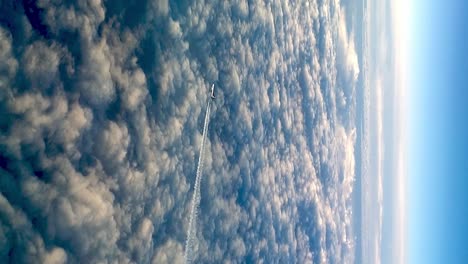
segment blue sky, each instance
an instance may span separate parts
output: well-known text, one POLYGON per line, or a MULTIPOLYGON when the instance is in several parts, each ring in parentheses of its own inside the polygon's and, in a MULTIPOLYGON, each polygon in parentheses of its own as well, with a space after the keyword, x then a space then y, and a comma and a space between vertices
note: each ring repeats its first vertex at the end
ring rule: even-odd
MULTIPOLYGON (((466 89, 468 78, 466 73, 468 53, 466 47, 468 36, 467 23, 464 18, 467 11, 467 4, 460 1, 369 1, 369 41, 368 52, 371 53, 368 74, 371 89, 370 98, 377 116, 369 131, 377 136, 370 148, 377 148, 372 155, 377 156, 379 148, 383 148, 383 171, 379 174, 375 168, 371 177, 383 179, 383 202, 374 204, 365 199, 371 211, 383 208, 383 222, 380 228, 376 227, 377 218, 375 213, 371 227, 376 233, 381 232, 380 248, 380 262, 388 263, 461 263, 468 258, 464 244, 468 231, 464 222, 468 214, 466 207, 468 200, 465 188, 468 184, 466 177, 468 169, 467 150, 468 146, 466 117, 468 113, 466 101, 468 93, 466 89), (378 89, 383 90, 383 116, 378 114, 379 102, 378 89), (379 143, 378 134, 371 129, 378 130, 379 124, 383 125, 383 139, 379 143)), ((370 188, 378 189, 381 183, 377 180, 370 188)), ((373 251, 369 249, 362 253, 368 256, 373 251)), ((378 168, 379 157, 376 162, 370 162, 378 168)))
POLYGON ((468 195, 466 191, 468 184, 468 129, 467 82, 468 52, 466 48, 468 35, 466 15, 468 8, 466 1, 412 1, 411 6, 410 32, 411 38, 409 45, 410 55, 410 71, 408 85, 409 90, 408 147, 408 236, 409 240, 408 263, 461 263, 467 259, 466 240, 468 233, 466 222, 468 215, 468 195))

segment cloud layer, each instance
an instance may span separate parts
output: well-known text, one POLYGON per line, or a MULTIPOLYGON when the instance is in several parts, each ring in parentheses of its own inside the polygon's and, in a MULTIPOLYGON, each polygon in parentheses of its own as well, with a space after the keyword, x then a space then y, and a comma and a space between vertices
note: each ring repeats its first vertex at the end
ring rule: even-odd
POLYGON ((216 83, 218 95, 213 111, 208 137, 199 219, 199 262, 208 263, 232 262, 299 263, 351 263, 354 258, 351 199, 354 177, 356 83, 359 68, 351 25, 346 25, 345 10, 338 1, 308 1, 296 3, 238 1, 224 2, 197 1, 174 3, 166 1, 139 1, 138 5, 120 1, 83 1, 79 3, 41 0, 1 4, 0 35, 0 242, 0 260, 53 263, 182 263, 188 222, 191 192, 194 183, 209 83, 216 83))

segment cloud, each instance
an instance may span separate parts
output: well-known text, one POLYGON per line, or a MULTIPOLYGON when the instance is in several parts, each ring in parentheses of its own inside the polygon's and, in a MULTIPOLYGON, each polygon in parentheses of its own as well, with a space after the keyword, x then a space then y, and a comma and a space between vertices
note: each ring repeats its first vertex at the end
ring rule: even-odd
MULTIPOLYGON (((0 54, 0 58, 2 62, 0 65, 0 74, 1 72, 0 86, 2 90, 10 85, 11 78, 15 75, 18 67, 18 61, 14 57, 12 53, 12 43, 11 36, 8 31, 7 31, 2 28, 0 30, 0 47, 1 49, 0 54)), ((3 93, 2 96, 6 96, 3 93)))
POLYGON ((338 56, 340 61, 339 63, 344 69, 343 73, 344 73, 348 81, 356 82, 359 74, 359 65, 358 58, 356 50, 353 31, 348 32, 347 28, 346 19, 346 15, 345 11, 341 8, 338 20, 338 35, 337 46, 338 56))
POLYGON ((136 263, 182 263, 197 160, 209 83, 215 83, 218 95, 213 108, 207 142, 205 172, 201 188, 198 261, 205 263, 236 262, 350 263, 354 261, 351 197, 354 180, 356 130, 354 121, 356 79, 359 69, 352 32, 348 33, 344 10, 338 1, 287 3, 239 2, 225 3, 198 1, 191 3, 170 3, 166 1, 148 1, 130 17, 131 7, 118 2, 94 1, 72 4, 53 1, 37 1, 12 11, 19 20, 10 22, 26 34, 17 34, 2 19, 0 33, 1 110, 4 114, 0 119, 0 237, 0 258, 21 262, 40 261, 53 263, 100 262, 136 263), (27 6, 40 13, 25 15, 27 6), (41 26, 31 24, 35 18, 41 26))

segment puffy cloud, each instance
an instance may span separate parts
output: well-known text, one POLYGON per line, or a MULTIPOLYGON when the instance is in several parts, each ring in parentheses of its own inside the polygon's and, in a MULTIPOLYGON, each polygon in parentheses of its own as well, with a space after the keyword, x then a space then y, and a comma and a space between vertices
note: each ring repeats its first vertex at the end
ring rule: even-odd
POLYGON ((22 68, 25 72, 25 76, 30 80, 32 89, 37 87, 47 89, 56 78, 60 61, 59 52, 55 51, 53 46, 51 47, 47 46, 43 41, 37 41, 27 47, 23 55, 22 62, 22 68))
POLYGON ((24 19, 21 30, 32 34, 16 34, 3 24, 0 33, 1 110, 4 114, 0 120, 0 222, 0 258, 28 262, 33 259, 51 263, 99 262, 138 263, 182 263, 191 198, 209 83, 215 83, 218 95, 212 111, 201 191, 197 260, 206 263, 232 262, 327 263, 350 263, 354 260, 351 197, 354 181, 356 131, 354 118, 356 78, 359 69, 352 33, 348 32, 343 8, 338 1, 288 3, 239 1, 221 3, 202 1, 187 3, 170 3, 166 1, 144 1, 138 13, 128 16, 133 7, 119 2, 86 1, 74 4, 57 1, 27 2, 24 7, 40 13, 24 15, 21 8, 13 12, 24 19))
POLYGON ((344 66, 345 68, 343 72, 346 76, 348 81, 352 81, 356 82, 358 77, 359 71, 359 64, 355 46, 354 35, 353 31, 348 32, 346 21, 346 14, 342 8, 337 24, 338 30, 337 50, 339 55, 340 64, 344 66))
MULTIPOLYGON (((10 84, 11 79, 16 73, 18 66, 18 62, 15 58, 12 53, 12 41, 11 36, 7 30, 0 28, 0 57, 1 61, 0 68, 0 86, 3 90, 7 88, 10 84)), ((6 95, 2 93, 2 97, 6 95)))

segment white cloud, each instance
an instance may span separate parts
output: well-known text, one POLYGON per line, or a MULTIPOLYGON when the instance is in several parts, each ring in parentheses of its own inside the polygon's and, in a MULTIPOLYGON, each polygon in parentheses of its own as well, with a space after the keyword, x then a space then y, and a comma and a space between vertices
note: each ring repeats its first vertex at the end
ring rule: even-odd
POLYGON ((31 84, 31 88, 36 88, 36 86, 47 88, 56 78, 57 73, 59 64, 59 53, 55 51, 53 45, 51 48, 41 41, 37 41, 27 47, 24 53, 22 65, 22 69, 24 70, 26 75, 30 80, 31 84))
MULTIPOLYGON (((209 130, 199 223, 199 261, 206 263, 257 261, 288 263, 353 263, 351 223, 351 196, 354 179, 354 147, 356 139, 353 113, 356 75, 359 71, 352 34, 346 31, 344 12, 338 1, 291 3, 236 2, 212 3, 197 1, 186 5, 164 1, 149 2, 141 15, 141 25, 131 27, 124 24, 125 8, 115 17, 107 17, 108 2, 94 1, 67 6, 55 1, 39 1, 38 6, 44 10, 43 24, 50 32, 49 36, 32 35, 38 40, 13 39, 6 29, 0 31, 1 59, 0 70, 8 73, 2 82, 9 95, 1 97, 9 122, 1 126, 2 157, 14 165, 2 165, 2 172, 9 181, 18 182, 17 193, 7 192, 0 204, 0 213, 7 212, 10 220, 19 219, 26 224, 13 227, 16 233, 30 233, 25 242, 35 241, 41 259, 57 262, 179 263, 183 261, 183 249, 188 223, 189 205, 201 135, 201 124, 208 92, 208 83, 214 82, 218 93, 209 130), (346 88, 339 85, 339 76, 351 76, 346 88), (23 84, 15 80, 25 78, 37 86, 23 84), (24 45, 24 50, 12 46, 11 41, 24 45), (70 40, 59 38, 64 33, 71 34, 70 40)), ((3 251, 21 247, 8 236, 6 242, 0 246, 3 251)), ((8 188, 9 182, 0 182, 0 191, 8 188)), ((32 251, 26 251, 24 258, 33 257, 32 251)))
POLYGON ((345 68, 344 72, 348 79, 346 80, 356 82, 358 77, 359 71, 359 64, 354 39, 354 35, 353 31, 348 32, 347 28, 346 19, 346 14, 342 7, 339 14, 338 25, 338 40, 337 44, 338 56, 340 60, 340 64, 344 66, 345 68))
POLYGON ((18 62, 14 57, 12 53, 12 42, 10 33, 2 28, 0 28, 0 73, 1 73, 0 80, 0 88, 4 89, 11 85, 9 82, 11 78, 15 75, 18 67, 18 62))

